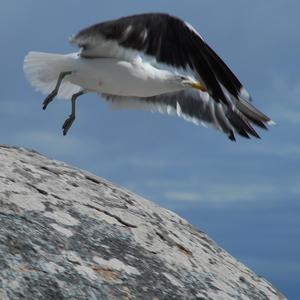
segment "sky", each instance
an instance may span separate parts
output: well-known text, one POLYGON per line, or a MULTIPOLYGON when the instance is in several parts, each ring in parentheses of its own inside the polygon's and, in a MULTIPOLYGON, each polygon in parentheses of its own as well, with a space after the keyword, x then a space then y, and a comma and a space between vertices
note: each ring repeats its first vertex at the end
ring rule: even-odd
POLYGON ((290 299, 298 299, 300 280, 300 80, 299 74, 300 32, 300 2, 295 0, 249 1, 190 0, 180 1, 93 0, 51 1, 25 0, 1 0, 0 37, 2 43, 0 61, 0 143, 21 146, 34 149, 48 156, 90 171, 174 211, 205 232, 232 255, 272 283, 290 299), (141 12, 165 12, 176 15, 192 24, 238 76, 252 96, 255 105, 278 123, 267 131, 260 131, 261 140, 247 140, 239 138, 236 143, 230 142, 225 136, 210 128, 198 127, 179 118, 139 111, 112 111, 97 95, 84 95, 78 100, 76 121, 66 137, 62 136, 61 126, 70 112, 70 102, 55 100, 46 111, 42 110, 43 95, 35 91, 24 78, 22 67, 24 57, 29 50, 62 53, 78 51, 68 43, 68 38, 82 28, 97 22, 141 12))

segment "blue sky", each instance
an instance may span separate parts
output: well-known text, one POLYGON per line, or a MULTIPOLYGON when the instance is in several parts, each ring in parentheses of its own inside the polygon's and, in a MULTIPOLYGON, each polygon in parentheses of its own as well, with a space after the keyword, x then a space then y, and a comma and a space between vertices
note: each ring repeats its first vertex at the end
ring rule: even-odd
POLYGON ((107 1, 50 1, 26 0, 21 5, 19 0, 1 0, 0 36, 2 43, 0 61, 0 129, 1 143, 11 144, 33 148, 49 156, 93 172, 129 189, 176 212, 207 233, 224 248, 260 275, 264 276, 291 299, 297 299, 300 280, 300 110, 300 81, 299 72, 300 32, 300 1, 253 1, 249 2, 232 0, 156 1, 113 0, 107 1), (237 143, 229 142, 226 137, 210 128, 197 127, 180 119, 141 111, 112 111, 95 95, 83 95, 78 102, 77 118, 67 137, 62 137, 61 126, 70 111, 70 104, 66 101, 57 101, 50 105, 46 112, 41 110, 43 96, 32 89, 25 79, 22 70, 23 58, 29 50, 63 53, 77 51, 68 44, 68 37, 83 27, 101 21, 125 15, 147 11, 166 12, 179 16, 192 24, 235 72, 251 93, 255 104, 276 121, 277 125, 268 132, 261 132, 262 140, 250 140, 239 139, 237 143))

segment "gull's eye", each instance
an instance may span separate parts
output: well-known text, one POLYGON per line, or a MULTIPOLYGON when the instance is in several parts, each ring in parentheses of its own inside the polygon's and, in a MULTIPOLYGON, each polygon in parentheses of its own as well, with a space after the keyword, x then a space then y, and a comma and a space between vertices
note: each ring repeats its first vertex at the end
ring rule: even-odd
POLYGON ((177 75, 178 80, 183 81, 187 79, 185 76, 178 75, 178 77, 177 75))

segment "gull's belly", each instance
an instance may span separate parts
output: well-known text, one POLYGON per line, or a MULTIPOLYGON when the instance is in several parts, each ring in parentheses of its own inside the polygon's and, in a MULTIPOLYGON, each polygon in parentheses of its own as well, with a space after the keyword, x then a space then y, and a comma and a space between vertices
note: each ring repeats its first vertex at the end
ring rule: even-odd
POLYGON ((172 91, 172 89, 163 80, 163 76, 166 71, 160 70, 150 66, 145 67, 143 64, 134 62, 122 61, 116 59, 104 58, 91 59, 83 58, 78 58, 74 64, 74 71, 68 80, 72 83, 80 86, 84 89, 94 92, 123 96, 148 97, 172 91))

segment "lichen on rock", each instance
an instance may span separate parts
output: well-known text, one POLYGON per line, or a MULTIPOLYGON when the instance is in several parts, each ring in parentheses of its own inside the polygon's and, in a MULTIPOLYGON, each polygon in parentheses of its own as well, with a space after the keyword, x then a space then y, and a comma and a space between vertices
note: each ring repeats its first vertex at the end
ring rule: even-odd
POLYGON ((205 234, 192 226, 175 214, 103 179, 87 172, 47 158, 33 151, 15 147, 0 146, 0 299, 119 299, 251 299, 255 300, 286 299, 270 283, 255 274, 221 248, 205 234))

